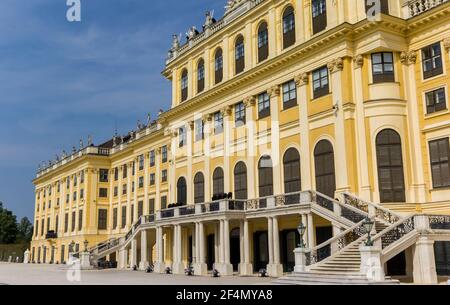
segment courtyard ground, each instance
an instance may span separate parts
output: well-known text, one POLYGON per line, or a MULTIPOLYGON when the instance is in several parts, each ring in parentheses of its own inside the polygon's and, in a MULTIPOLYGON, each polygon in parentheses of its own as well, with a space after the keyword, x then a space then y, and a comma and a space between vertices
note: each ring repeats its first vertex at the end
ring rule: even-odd
POLYGON ((272 279, 255 277, 222 277, 218 278, 206 277, 191 277, 175 275, 149 274, 142 271, 96 270, 78 272, 70 269, 66 266, 58 265, 16 264, 0 263, 0 285, 261 285, 270 284, 272 279))

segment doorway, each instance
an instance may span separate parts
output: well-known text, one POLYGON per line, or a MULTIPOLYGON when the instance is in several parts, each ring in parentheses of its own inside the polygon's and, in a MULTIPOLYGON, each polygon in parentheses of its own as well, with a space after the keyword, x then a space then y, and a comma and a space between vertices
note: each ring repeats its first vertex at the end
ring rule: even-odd
POLYGON ((283 267, 284 272, 293 272, 295 265, 295 256, 294 251, 300 243, 300 238, 298 232, 295 230, 285 230, 281 232, 281 255, 283 267))
MULTIPOLYGON (((317 227, 316 230, 316 244, 319 245, 327 241, 333 237, 333 230, 332 226, 328 226, 326 227, 317 227)), ((319 250, 317 254, 318 258, 318 261, 321 261, 331 256, 331 245, 329 245, 319 250)))
POLYGON ((230 238, 230 259, 231 263, 233 266, 233 271, 237 271, 239 270, 240 256, 240 228, 236 228, 231 231, 230 238))
POLYGON ((215 261, 215 235, 213 234, 211 234, 207 236, 207 254, 206 261, 208 270, 213 270, 213 268, 215 261))
POLYGON ((269 232, 265 231, 254 232, 254 238, 253 236, 254 244, 254 271, 258 273, 260 269, 264 269, 268 266, 267 265, 269 262, 268 239, 268 233, 269 232))

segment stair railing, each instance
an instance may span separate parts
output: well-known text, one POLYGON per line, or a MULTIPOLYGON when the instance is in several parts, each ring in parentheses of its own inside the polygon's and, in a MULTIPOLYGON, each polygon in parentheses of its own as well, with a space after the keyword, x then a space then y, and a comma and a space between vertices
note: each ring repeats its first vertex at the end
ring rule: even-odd
POLYGON ((360 222, 369 216, 369 212, 358 208, 351 205, 345 204, 337 200, 331 198, 327 196, 316 191, 312 191, 312 202, 333 213, 340 217, 342 217, 354 223, 358 223, 360 222))
POLYGON ((382 220, 391 225, 401 221, 404 217, 392 211, 377 204, 372 202, 366 201, 354 195, 347 192, 342 193, 344 197, 344 201, 346 205, 351 206, 367 213, 371 215, 376 217, 377 219, 382 220))
POLYGON ((331 253, 331 247, 333 243, 337 243, 337 252, 341 251, 350 245, 364 237, 368 233, 366 233, 363 225, 364 223, 364 219, 350 228, 321 244, 311 249, 307 263, 307 265, 313 265, 318 263, 332 256, 335 253, 331 253))
POLYGON ((410 233, 415 230, 415 216, 417 215, 413 215, 406 218, 404 218, 393 224, 384 230, 373 237, 374 244, 380 244, 383 250, 390 246, 402 238, 410 233))

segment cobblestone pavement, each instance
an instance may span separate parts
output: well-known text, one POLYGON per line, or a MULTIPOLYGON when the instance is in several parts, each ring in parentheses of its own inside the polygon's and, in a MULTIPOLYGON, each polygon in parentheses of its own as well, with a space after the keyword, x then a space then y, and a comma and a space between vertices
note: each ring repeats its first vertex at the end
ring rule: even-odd
POLYGON ((82 271, 78 273, 71 270, 66 266, 58 265, 41 265, 33 264, 29 265, 0 263, 0 285, 4 284, 9 285, 31 285, 35 284, 44 285, 260 285, 269 284, 272 279, 255 277, 222 277, 218 278, 206 277, 191 277, 174 275, 148 274, 142 271, 130 271, 108 270, 99 271, 95 270, 91 271, 82 271))

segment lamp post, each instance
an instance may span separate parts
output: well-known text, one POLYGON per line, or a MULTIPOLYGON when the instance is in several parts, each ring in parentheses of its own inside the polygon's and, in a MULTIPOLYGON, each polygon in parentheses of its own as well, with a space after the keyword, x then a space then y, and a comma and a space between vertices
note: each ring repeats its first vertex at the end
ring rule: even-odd
POLYGON ((363 225, 364 229, 368 235, 368 238, 365 244, 368 247, 372 247, 374 244, 371 237, 371 233, 374 225, 374 223, 371 219, 367 217, 364 221, 362 225, 363 225))
POLYGON ((306 245, 304 241, 304 235, 306 231, 306 227, 302 222, 298 227, 297 229, 300 236, 300 241, 299 248, 306 248, 306 245))

